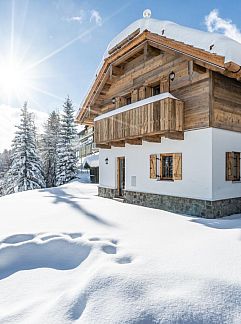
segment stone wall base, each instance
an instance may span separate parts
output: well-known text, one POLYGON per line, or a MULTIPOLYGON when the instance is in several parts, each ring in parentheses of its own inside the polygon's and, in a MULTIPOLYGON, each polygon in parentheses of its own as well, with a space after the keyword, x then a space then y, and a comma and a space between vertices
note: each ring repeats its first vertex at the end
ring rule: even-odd
MULTIPOLYGON (((132 204, 164 210, 180 214, 183 214, 197 216, 205 218, 218 218, 235 214, 241 213, 241 197, 212 201, 173 196, 131 191, 124 191, 124 202, 132 204)), ((116 189, 112 189, 99 186, 98 191, 99 196, 107 198, 112 198, 116 197, 117 191, 116 189)))

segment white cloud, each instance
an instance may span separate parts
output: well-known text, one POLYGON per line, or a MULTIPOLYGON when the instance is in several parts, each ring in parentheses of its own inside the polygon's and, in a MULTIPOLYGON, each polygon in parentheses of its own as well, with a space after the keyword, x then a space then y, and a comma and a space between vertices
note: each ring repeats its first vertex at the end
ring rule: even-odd
POLYGON ((90 22, 94 21, 98 26, 101 26, 102 24, 102 18, 100 14, 97 10, 91 10, 90 22))
MULTIPOLYGON (((14 137, 15 131, 16 131, 16 127, 15 126, 19 124, 20 113, 20 109, 15 108, 7 105, 1 104, 0 107, 0 117, 1 115, 0 122, 0 151, 1 153, 4 149, 8 149, 11 148, 11 142, 14 137)), ((30 112, 33 112, 35 116, 35 123, 38 130, 38 131, 42 131, 43 129, 43 125, 48 117, 47 113, 31 109, 30 108, 30 112)))
POLYGON ((226 19, 221 18, 217 9, 213 9, 205 18, 205 24, 209 32, 220 32, 224 34, 224 35, 237 41, 241 43, 241 33, 240 31, 235 24, 232 23, 232 20, 226 19))
POLYGON ((65 20, 69 21, 70 22, 77 22, 81 24, 83 21, 85 17, 85 12, 84 10, 80 10, 79 15, 74 16, 66 18, 65 20))

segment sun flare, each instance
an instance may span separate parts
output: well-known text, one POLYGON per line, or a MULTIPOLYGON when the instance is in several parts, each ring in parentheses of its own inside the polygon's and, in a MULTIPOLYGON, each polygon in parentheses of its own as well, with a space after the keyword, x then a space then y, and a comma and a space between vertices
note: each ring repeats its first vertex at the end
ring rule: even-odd
POLYGON ((28 91, 29 86, 31 86, 30 81, 30 77, 29 73, 27 73, 26 67, 22 64, 16 60, 15 59, 9 60, 3 60, 0 64, 0 91, 3 95, 12 96, 21 96, 25 95, 28 91))

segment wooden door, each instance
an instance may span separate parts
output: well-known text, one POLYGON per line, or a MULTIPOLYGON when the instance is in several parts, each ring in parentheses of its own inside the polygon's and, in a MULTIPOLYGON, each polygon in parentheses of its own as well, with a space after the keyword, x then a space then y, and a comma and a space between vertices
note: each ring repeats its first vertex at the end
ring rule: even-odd
POLYGON ((117 160, 117 182, 118 194, 121 198, 122 197, 124 192, 123 192, 125 188, 125 157, 118 157, 117 160))

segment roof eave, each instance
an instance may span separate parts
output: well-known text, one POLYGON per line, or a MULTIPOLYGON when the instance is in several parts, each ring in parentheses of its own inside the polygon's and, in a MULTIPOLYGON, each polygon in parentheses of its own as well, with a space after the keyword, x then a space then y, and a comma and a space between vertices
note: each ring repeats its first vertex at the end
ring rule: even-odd
POLYGON ((220 70, 219 72, 225 74, 226 76, 240 80, 241 76, 241 67, 237 64, 233 62, 229 62, 225 63, 225 57, 204 50, 185 43, 174 40, 158 34, 155 34, 146 30, 139 34, 121 47, 116 49, 112 54, 105 59, 103 64, 101 68, 96 77, 96 78, 87 95, 82 106, 79 110, 76 121, 81 124, 87 124, 87 120, 85 118, 87 110, 91 103, 92 98, 95 94, 96 90, 110 65, 111 64, 120 57, 125 54, 130 50, 143 42, 147 40, 152 41, 157 43, 161 46, 170 50, 203 62, 209 65, 209 69, 220 70))

